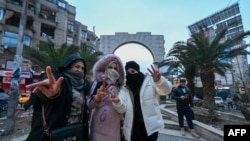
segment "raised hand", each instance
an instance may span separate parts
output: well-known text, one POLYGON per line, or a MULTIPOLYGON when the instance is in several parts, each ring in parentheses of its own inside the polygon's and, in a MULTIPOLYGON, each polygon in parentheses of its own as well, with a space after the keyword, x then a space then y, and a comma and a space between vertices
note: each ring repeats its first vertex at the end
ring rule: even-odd
POLYGON ((161 77, 161 73, 157 70, 155 69, 153 65, 151 65, 151 69, 153 70, 148 69, 150 68, 147 69, 153 78, 154 82, 155 82, 159 81, 161 77))
POLYGON ((115 103, 119 103, 120 101, 120 99, 118 97, 118 89, 117 88, 113 86, 114 87, 111 87, 109 91, 110 93, 110 100, 115 103))
POLYGON ((50 66, 47 66, 46 69, 46 73, 48 78, 42 81, 34 83, 27 85, 26 86, 27 89, 31 89, 34 88, 33 92, 35 92, 39 90, 40 91, 45 95, 48 97, 55 96, 59 91, 59 90, 64 78, 63 77, 59 77, 58 80, 55 80, 54 75, 53 77, 52 71, 50 66))
POLYGON ((100 102, 105 95, 107 93, 110 86, 111 85, 107 85, 106 87, 106 83, 104 80, 102 85, 98 90, 97 88, 97 92, 95 96, 94 97, 94 101, 99 102, 100 102))

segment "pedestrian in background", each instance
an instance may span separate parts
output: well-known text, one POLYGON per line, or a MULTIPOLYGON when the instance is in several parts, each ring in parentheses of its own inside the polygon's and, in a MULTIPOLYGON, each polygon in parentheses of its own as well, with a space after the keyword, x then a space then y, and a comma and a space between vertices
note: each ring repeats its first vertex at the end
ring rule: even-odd
MULTIPOLYGON (((42 81, 26 85, 26 89, 34 89, 33 94, 37 94, 35 95, 45 102, 43 102, 44 110, 44 116, 45 118, 50 131, 56 129, 67 126, 67 125, 77 123, 83 123, 83 121, 87 122, 88 118, 87 113, 82 112, 84 108, 83 106, 85 102, 84 98, 85 96, 84 92, 86 88, 84 84, 85 80, 86 72, 86 67, 84 59, 83 59, 77 55, 69 55, 64 61, 64 63, 57 70, 52 72, 50 65, 46 67, 46 78, 42 81)), ((40 116, 35 122, 33 128, 25 141, 49 141, 50 137, 45 130, 44 126, 43 116, 40 116)), ((83 139, 88 141, 89 134, 88 127, 84 127, 82 133, 83 139)))
POLYGON ((186 119, 186 120, 192 136, 196 138, 199 138, 199 136, 195 131, 193 125, 193 121, 192 121, 194 114, 193 116, 193 112, 191 108, 192 107, 193 107, 192 97, 189 89, 186 85, 186 80, 184 79, 180 79, 179 84, 179 86, 175 88, 172 98, 176 100, 176 105, 178 117, 179 125, 181 131, 181 135, 185 136, 184 121, 184 115, 186 119))
POLYGON ((231 96, 229 94, 228 97, 226 99, 228 109, 230 112, 230 108, 233 109, 233 100, 231 96))
POLYGON ((233 102, 235 106, 236 111, 237 110, 240 110, 241 101, 241 97, 239 92, 238 92, 234 95, 233 100, 233 102))
POLYGON ((126 141, 157 141, 158 136, 158 132, 164 127, 164 123, 160 109, 159 104, 159 95, 165 96, 170 93, 172 88, 172 84, 168 80, 162 76, 159 71, 154 68, 156 67, 151 66, 151 70, 148 69, 150 75, 144 75, 140 70, 140 66, 134 61, 130 61, 125 64, 126 76, 126 85, 120 90, 119 95, 114 95, 116 96, 111 98, 111 99, 115 108, 122 114, 125 114, 123 126, 123 133, 125 137, 126 141))
POLYGON ((90 139, 92 141, 120 141, 121 137, 120 128, 122 119, 122 115, 116 111, 111 102, 110 98, 113 93, 117 94, 119 90, 124 84, 124 70, 122 62, 120 58, 114 54, 108 54, 99 59, 95 64, 93 68, 93 73, 94 81, 92 85, 91 92, 88 102, 88 106, 91 111, 90 139))

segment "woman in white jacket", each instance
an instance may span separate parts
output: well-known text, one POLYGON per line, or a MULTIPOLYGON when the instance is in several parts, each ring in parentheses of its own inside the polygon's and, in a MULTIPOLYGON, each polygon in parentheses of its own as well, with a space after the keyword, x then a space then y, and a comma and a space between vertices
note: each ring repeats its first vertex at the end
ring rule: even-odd
POLYGON ((123 131, 126 141, 156 141, 158 137, 158 133, 160 129, 164 128, 164 124, 162 116, 159 105, 158 98, 159 95, 165 95, 169 94, 172 88, 172 84, 166 79, 156 70, 151 66, 152 70, 148 69, 148 70, 151 75, 145 75, 140 72, 140 68, 138 64, 134 61, 127 62, 125 67, 126 73, 126 84, 120 91, 118 96, 114 94, 111 98, 113 105, 117 111, 125 115, 123 126, 123 131))

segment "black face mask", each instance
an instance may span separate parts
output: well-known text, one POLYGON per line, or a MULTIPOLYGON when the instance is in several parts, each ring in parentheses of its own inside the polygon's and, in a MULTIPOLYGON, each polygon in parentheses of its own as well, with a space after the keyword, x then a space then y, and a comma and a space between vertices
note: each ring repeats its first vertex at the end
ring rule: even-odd
POLYGON ((131 88, 136 88, 134 87, 140 88, 143 82, 144 78, 144 74, 140 72, 139 73, 133 74, 127 74, 126 77, 126 84, 131 88))

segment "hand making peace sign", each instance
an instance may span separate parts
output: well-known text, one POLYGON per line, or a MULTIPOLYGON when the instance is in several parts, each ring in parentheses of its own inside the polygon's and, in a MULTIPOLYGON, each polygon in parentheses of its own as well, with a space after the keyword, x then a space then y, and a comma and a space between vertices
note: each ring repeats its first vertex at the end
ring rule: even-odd
POLYGON ((119 100, 118 95, 119 91, 117 87, 113 86, 109 87, 112 89, 109 90, 110 94, 110 100, 115 103, 119 103, 120 102, 120 98, 119 100))
POLYGON ((99 102, 100 102, 105 95, 108 91, 108 90, 111 85, 109 83, 106 87, 106 83, 107 82, 103 81, 102 85, 98 90, 97 88, 97 92, 96 95, 94 97, 94 101, 99 102))
POLYGON ((154 82, 155 82, 159 81, 161 77, 161 73, 157 70, 155 69, 153 65, 151 65, 151 69, 153 70, 148 69, 150 68, 147 69, 153 78, 154 82))
POLYGON ((26 88, 30 89, 34 88, 33 92, 35 92, 39 90, 40 91, 45 95, 48 97, 51 97, 56 95, 57 94, 64 79, 63 77, 59 77, 58 80, 55 80, 54 75, 53 77, 52 71, 50 66, 47 66, 46 69, 46 73, 48 78, 42 81, 34 83, 27 85, 26 84, 26 88))

